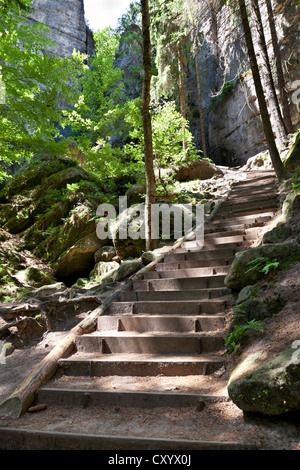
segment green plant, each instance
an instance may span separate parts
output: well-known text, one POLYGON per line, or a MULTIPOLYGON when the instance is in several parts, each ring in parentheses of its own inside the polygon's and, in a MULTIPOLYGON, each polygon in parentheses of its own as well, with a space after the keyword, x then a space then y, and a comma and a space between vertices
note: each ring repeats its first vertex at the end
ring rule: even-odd
POLYGON ((225 82, 219 94, 215 96, 213 96, 209 107, 211 108, 209 109, 214 109, 217 105, 220 102, 231 95, 235 87, 235 82, 230 82, 232 81, 228 82, 225 82))
POLYGON ((262 322, 254 319, 244 325, 240 326, 234 326, 232 332, 228 334, 226 338, 225 339, 225 345, 227 348, 227 353, 229 354, 236 350, 240 348, 240 342, 246 330, 254 330, 263 333, 264 331, 264 326, 262 322))
POLYGON ((294 191, 296 192, 300 191, 300 169, 299 165, 296 169, 296 170, 295 174, 291 180, 291 183, 294 191))
POLYGON ((272 271, 278 269, 278 268, 280 264, 276 259, 272 260, 270 258, 266 257, 260 257, 255 259, 248 263, 246 265, 251 267, 245 272, 247 273, 251 271, 257 271, 263 273, 267 275, 272 271))

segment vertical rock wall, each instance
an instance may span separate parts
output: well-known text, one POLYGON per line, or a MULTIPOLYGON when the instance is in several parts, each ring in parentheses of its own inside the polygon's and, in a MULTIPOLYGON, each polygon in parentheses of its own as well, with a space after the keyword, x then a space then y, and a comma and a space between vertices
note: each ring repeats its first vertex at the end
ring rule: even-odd
POLYGON ((29 14, 28 18, 30 22, 39 22, 47 25, 50 29, 50 37, 56 44, 52 51, 57 57, 70 57, 74 49, 90 55, 94 51, 94 46, 92 33, 86 25, 84 14, 84 0, 34 0, 33 5, 33 12, 29 14))
MULTIPOLYGON (((216 12, 210 11, 204 11, 201 23, 201 33, 205 39, 199 55, 203 105, 205 118, 205 125, 210 157, 218 164, 234 165, 242 163, 252 156, 266 149, 266 145, 253 81, 239 18, 228 7, 224 6, 216 12), (223 84, 231 81, 235 85, 226 96, 220 94, 223 84), (219 95, 215 105, 211 97, 219 95)), ((300 15, 300 9, 296 1, 284 0, 273 0, 276 26, 286 78, 287 91, 291 100, 295 85, 295 81, 300 80, 299 49, 300 45, 299 25, 300 15)), ((192 67, 188 79, 188 87, 190 91, 190 106, 194 111, 191 120, 192 129, 198 146, 201 147, 200 125, 197 115, 198 100, 195 74, 192 67)), ((273 59, 273 51, 267 18, 266 8, 262 8, 263 17, 269 54, 273 59)), ((291 109, 295 131, 300 127, 300 118, 299 109, 291 102, 291 109)))

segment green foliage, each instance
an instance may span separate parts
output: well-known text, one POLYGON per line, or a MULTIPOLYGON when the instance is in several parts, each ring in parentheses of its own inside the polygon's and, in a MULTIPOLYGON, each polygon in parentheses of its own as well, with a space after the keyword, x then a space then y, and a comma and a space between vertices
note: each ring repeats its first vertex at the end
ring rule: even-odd
POLYGON ((262 333, 264 332, 264 326, 262 322, 254 319, 243 325, 235 325, 232 332, 228 334, 225 340, 225 345, 227 348, 228 355, 235 351, 241 347, 240 343, 245 331, 249 330, 253 330, 262 333))
POLYGON ((76 102, 73 110, 66 109, 65 114, 72 129, 75 134, 74 138, 78 143, 79 147, 84 151, 96 145, 99 139, 104 139, 109 140, 112 133, 116 134, 119 126, 115 124, 119 118, 119 114, 124 117, 119 106, 123 101, 122 86, 120 82, 122 75, 121 70, 114 67, 115 54, 119 46, 119 36, 110 28, 105 28, 104 30, 98 31, 94 34, 96 50, 95 55, 90 58, 90 67, 85 69, 85 73, 81 76, 80 81, 81 88, 77 95, 76 102))
MULTIPOLYGON (((2 164, 0 168, 0 180, 6 176, 5 166, 22 159, 28 159, 35 153, 43 151, 51 154, 62 153, 65 147, 58 143, 60 136, 57 124, 64 128, 66 123, 63 118, 59 104, 62 100, 70 106, 73 104, 74 91, 77 81, 76 77, 81 73, 85 67, 83 63, 84 57, 78 53, 73 55, 72 59, 59 59, 44 52, 54 43, 47 38, 48 30, 45 26, 38 23, 31 25, 26 24, 19 7, 19 2, 9 2, 9 10, 6 1, 1 0, 0 5, 0 82, 5 90, 4 99, 0 105, 1 110, 0 119, 0 151, 2 164)), ((23 4, 30 7, 31 1, 24 0, 23 4)))
POLYGON ((235 82, 230 82, 232 81, 228 82, 225 82, 223 86, 220 94, 216 96, 213 97, 210 104, 210 109, 214 109, 217 105, 219 103, 231 95, 235 87, 235 82))
POLYGON ((245 272, 247 273, 254 270, 263 273, 267 275, 272 271, 277 270, 280 264, 276 259, 272 260, 270 258, 266 257, 260 257, 253 260, 246 265, 251 267, 245 272))
MULTIPOLYGON (((152 122, 154 162, 156 169, 170 167, 168 166, 183 163, 185 156, 185 151, 182 147, 182 142, 184 139, 188 146, 189 158, 191 161, 199 158, 193 142, 193 137, 188 128, 188 121, 176 110, 176 106, 174 102, 169 102, 152 106, 151 112, 152 122)), ((131 103, 130 108, 130 112, 125 120, 131 125, 130 136, 132 140, 130 144, 126 145, 125 150, 131 157, 138 162, 143 161, 144 147, 141 115, 139 111, 140 101, 139 99, 131 103)))
POLYGON ((292 187, 295 192, 299 192, 300 190, 300 167, 297 167, 294 175, 291 179, 291 181, 292 187))

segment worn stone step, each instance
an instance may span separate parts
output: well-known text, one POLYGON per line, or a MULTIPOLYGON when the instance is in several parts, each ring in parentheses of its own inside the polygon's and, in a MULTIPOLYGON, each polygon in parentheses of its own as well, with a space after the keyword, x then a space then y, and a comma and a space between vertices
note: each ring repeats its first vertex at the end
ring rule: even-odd
POLYGON ((225 395, 222 396, 210 394, 211 395, 204 394, 177 392, 166 392, 114 391, 110 391, 68 388, 43 387, 38 391, 37 404, 45 403, 49 406, 57 405, 60 406, 68 406, 85 409, 90 406, 104 407, 102 406, 116 407, 141 408, 168 407, 177 408, 194 407, 197 409, 200 403, 214 403, 227 402, 229 398, 225 395))
POLYGON ((228 265, 226 266, 221 266, 200 268, 196 268, 182 269, 163 271, 151 271, 144 274, 144 279, 161 279, 165 278, 188 277, 196 277, 218 275, 225 275, 228 273, 230 266, 228 265))
POLYGON ((209 230, 213 229, 213 230, 221 228, 224 229, 231 229, 231 228, 241 224, 246 227, 253 226, 253 224, 262 224, 262 226, 267 222, 271 220, 273 213, 268 212, 264 215, 259 215, 241 216, 229 217, 226 219, 217 219, 209 222, 207 226, 209 230))
POLYGON ((276 178, 271 175, 265 175, 267 176, 262 175, 252 179, 248 179, 240 181, 234 182, 232 185, 232 190, 237 189, 244 188, 248 188, 256 190, 258 190, 267 186, 276 186, 277 183, 276 178))
POLYGON ((225 315, 202 315, 198 316, 164 315, 155 315, 138 314, 134 315, 107 315, 98 317, 97 325, 98 331, 124 331, 145 332, 149 331, 170 332, 170 331, 183 333, 190 332, 204 332, 222 330, 225 328, 225 315))
POLYGON ((107 315, 126 314, 130 315, 139 314, 143 314, 188 315, 188 314, 197 315, 202 313, 209 314, 221 313, 226 309, 228 302, 226 299, 218 300, 202 300, 180 301, 157 301, 125 302, 115 302, 111 303, 107 310, 107 315))
POLYGON ((160 374, 166 376, 209 375, 221 368, 224 364, 224 360, 218 356, 214 357, 211 353, 207 355, 201 354, 190 355, 146 354, 107 354, 102 356, 82 354, 77 353, 68 358, 58 360, 59 372, 70 376, 82 376, 97 377, 112 376, 116 375, 121 376, 138 376, 142 377, 149 376, 156 376, 160 374))
POLYGON ((208 276, 200 278, 198 277, 191 277, 158 279, 146 279, 138 281, 134 281, 133 286, 134 290, 167 291, 174 291, 201 289, 208 289, 215 288, 224 287, 224 283, 225 275, 215 275, 213 276, 208 276))
POLYGON ((230 295, 230 290, 224 287, 225 288, 206 289, 179 291, 135 291, 125 292, 121 294, 120 300, 123 302, 150 301, 181 301, 192 300, 215 299, 226 296, 230 295))
POLYGON ((214 245, 223 245, 229 243, 241 243, 247 241, 251 241, 253 238, 253 234, 243 234, 241 235, 231 236, 229 235, 221 237, 218 236, 205 238, 204 245, 204 247, 210 247, 214 245))
POLYGON ((213 352, 220 350, 224 345, 224 340, 223 336, 210 336, 206 333, 182 334, 177 333, 167 334, 163 332, 138 333, 134 332, 108 332, 105 336, 102 331, 97 333, 78 336, 75 341, 76 348, 79 353, 90 354, 108 355, 113 354, 121 354, 125 353, 134 355, 135 354, 197 354, 213 352))
POLYGON ((278 206, 278 198, 274 199, 269 199, 265 201, 264 200, 260 201, 259 200, 255 201, 248 201, 244 202, 234 201, 229 200, 223 204, 221 209, 222 213, 225 212, 229 213, 230 212, 241 212, 258 209, 260 212, 265 210, 277 208, 278 206))
POLYGON ((251 246, 251 240, 243 241, 234 241, 230 242, 223 239, 222 242, 213 244, 205 243, 204 245, 200 244, 196 241, 187 241, 182 243, 181 248, 175 249, 173 253, 182 253, 186 251, 207 251, 219 249, 225 249, 223 250, 231 249, 246 248, 251 246))
POLYGON ((212 250, 201 250, 192 252, 182 249, 179 251, 176 250, 176 252, 165 256, 164 261, 166 263, 180 263, 190 261, 200 261, 216 264, 219 259, 233 259, 237 250, 235 246, 228 249, 224 248, 217 247, 216 249, 212 250))
MULTIPOLYGON (((257 448, 250 442, 228 441, 185 440, 183 439, 163 439, 129 436, 107 435, 99 435, 84 433, 74 433, 51 431, 43 431, 30 429, 0 428, 0 450, 90 450, 112 450, 116 451, 141 450, 143 451, 172 450, 176 451, 181 450, 186 451, 186 449, 193 450, 251 450, 257 448)), ((189 459, 186 464, 188 465, 189 459)))
POLYGON ((259 205, 258 204, 236 205, 232 204, 227 206, 222 209, 222 216, 227 215, 240 215, 238 214, 245 215, 258 214, 262 212, 264 210, 269 210, 275 212, 278 210, 278 204, 272 203, 273 202, 259 205))
POLYGON ((222 226, 212 228, 208 227, 205 231, 204 236, 205 234, 205 239, 213 238, 217 238, 230 236, 243 235, 248 235, 255 236, 260 233, 262 228, 265 224, 264 223, 258 224, 253 223, 253 226, 245 225, 243 224, 231 227, 230 226, 226 227, 226 226, 222 227, 222 226))
POLYGON ((277 209, 273 209, 275 210, 259 211, 261 210, 247 211, 243 212, 243 214, 232 215, 226 214, 221 211, 218 215, 218 219, 223 221, 225 218, 227 224, 230 224, 238 222, 242 222, 247 223, 248 220, 255 219, 263 217, 268 217, 269 219, 268 220, 272 219, 276 213, 277 209))
POLYGON ((231 201, 233 201, 236 203, 258 202, 265 201, 274 200, 278 200, 278 195, 277 190, 270 192, 263 189, 257 192, 253 192, 252 190, 249 194, 244 194, 239 188, 239 190, 231 192, 230 196, 228 198, 224 203, 225 204, 231 201))
POLYGON ((233 261, 234 257, 228 258, 218 259, 199 260, 183 261, 178 263, 174 262, 170 262, 160 263, 156 266, 156 271, 160 272, 161 271, 167 271, 179 269, 202 268, 207 267, 222 266, 226 266, 231 265, 232 261, 233 261))

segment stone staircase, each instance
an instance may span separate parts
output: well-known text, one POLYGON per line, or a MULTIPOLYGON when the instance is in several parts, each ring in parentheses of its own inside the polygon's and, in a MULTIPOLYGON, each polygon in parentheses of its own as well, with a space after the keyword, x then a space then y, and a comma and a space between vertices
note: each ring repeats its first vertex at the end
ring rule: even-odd
POLYGON ((35 429, 12 431, 15 445, 20 440, 38 448, 44 444, 47 448, 114 449, 247 449, 256 447, 253 443, 236 440, 212 439, 204 434, 198 439, 170 437, 157 433, 149 426, 146 431, 134 432, 129 423, 123 434, 114 428, 114 420, 111 416, 111 433, 102 425, 102 430, 95 432, 93 426, 89 426, 88 410, 126 409, 128 420, 139 409, 148 411, 174 408, 178 412, 183 409, 199 410, 209 402, 227 402, 226 384, 220 377, 219 387, 209 388, 209 379, 216 377, 225 365, 224 337, 226 333, 226 316, 230 308, 230 291, 224 287, 224 279, 237 252, 250 247, 264 225, 273 218, 278 208, 278 196, 274 172, 251 171, 245 180, 235 183, 229 197, 222 205, 217 217, 205 227, 205 244, 200 250, 197 241, 186 241, 173 253, 165 256, 164 261, 158 264, 155 270, 145 274, 143 280, 135 281, 132 291, 123 293, 119 300, 112 303, 104 316, 99 317, 97 331, 91 334, 76 337, 76 351, 70 357, 60 360, 58 373, 52 381, 38 391, 38 403, 47 403, 50 412, 52 407, 69 407, 71 414, 78 410, 82 413, 81 432, 58 431, 54 424, 50 433, 48 428, 38 435, 35 429))

